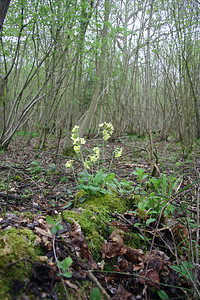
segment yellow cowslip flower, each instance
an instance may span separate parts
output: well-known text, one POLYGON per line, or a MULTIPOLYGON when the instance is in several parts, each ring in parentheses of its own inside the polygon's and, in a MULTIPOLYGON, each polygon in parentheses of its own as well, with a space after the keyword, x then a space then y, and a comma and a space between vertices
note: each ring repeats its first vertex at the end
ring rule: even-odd
POLYGON ((76 124, 72 130, 72 132, 77 133, 79 129, 79 126, 77 125, 76 124))
POLYGON ((89 169, 90 169, 90 166, 88 161, 85 161, 84 164, 84 168, 89 169))
POLYGON ((115 158, 117 158, 121 157, 123 149, 124 148, 117 148, 114 150, 115 154, 115 158))
POLYGON ((73 161, 75 160, 70 160, 68 161, 67 161, 66 165, 65 163, 66 168, 72 168, 73 166, 73 161))
POLYGON ((110 136, 107 132, 103 137, 103 138, 106 142, 110 137, 110 136))
POLYGON ((99 123, 100 128, 104 129, 102 131, 103 135, 103 139, 106 141, 110 138, 114 130, 114 128, 112 124, 110 123, 105 122, 100 124, 99 123))
POLYGON ((79 153, 81 148, 80 145, 75 145, 74 147, 74 151, 77 153, 79 153))
POLYGON ((87 141, 83 138, 80 138, 80 142, 81 144, 85 144, 86 142, 87 141))
POLYGON ((76 133, 72 133, 71 138, 73 140, 75 140, 77 138, 77 134, 76 133))
POLYGON ((93 163, 95 163, 98 159, 99 157, 96 155, 91 155, 90 157, 90 161, 93 163))
POLYGON ((100 152, 99 147, 94 147, 93 150, 96 155, 99 155, 100 152))
POLYGON ((112 124, 110 123, 106 123, 105 126, 106 124, 106 129, 109 133, 111 136, 114 130, 114 128, 112 124))
POLYGON ((73 144, 76 145, 80 143, 80 138, 76 137, 78 138, 75 138, 73 144))

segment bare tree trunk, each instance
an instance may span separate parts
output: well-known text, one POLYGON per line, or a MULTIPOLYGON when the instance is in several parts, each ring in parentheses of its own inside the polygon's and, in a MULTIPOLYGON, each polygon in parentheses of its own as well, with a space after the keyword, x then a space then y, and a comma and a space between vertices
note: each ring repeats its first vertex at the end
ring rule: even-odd
POLYGON ((89 128, 91 124, 91 120, 93 119, 94 113, 95 113, 99 98, 99 94, 100 90, 102 73, 104 68, 104 63, 106 52, 106 39, 108 31, 108 22, 110 10, 110 2, 109 0, 105 0, 105 5, 104 24, 102 34, 102 43, 101 52, 97 69, 96 76, 96 80, 94 84, 94 88, 91 103, 84 119, 80 127, 79 132, 80 136, 84 136, 83 135, 88 127, 89 128))
POLYGON ((10 2, 10 0, 1 0, 0 3, 0 31, 2 31, 3 27, 3 23, 6 16, 6 12, 7 13, 10 2))
POLYGON ((190 73, 190 72, 187 60, 186 59, 183 54, 182 52, 182 56, 185 63, 187 73, 188 77, 191 90, 194 102, 194 109, 196 120, 196 138, 199 139, 200 137, 200 117, 198 107, 198 101, 194 88, 190 73))
POLYGON ((151 173, 154 177, 155 169, 154 170, 155 165, 153 153, 153 146, 152 127, 152 120, 151 122, 152 114, 152 108, 150 96, 151 84, 150 79, 151 81, 150 68, 150 36, 151 22, 153 10, 153 4, 154 0, 150 0, 150 12, 148 25, 147 32, 147 46, 146 65, 146 79, 147 99, 147 124, 149 135, 149 143, 150 141, 149 147, 150 155, 151 173))

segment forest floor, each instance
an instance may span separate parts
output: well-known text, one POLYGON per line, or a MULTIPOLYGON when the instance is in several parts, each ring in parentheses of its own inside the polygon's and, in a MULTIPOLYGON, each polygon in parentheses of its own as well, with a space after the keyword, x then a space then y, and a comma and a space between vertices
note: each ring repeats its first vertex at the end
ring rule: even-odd
MULTIPOLYGON (((199 141, 195 142, 192 151, 186 156, 180 144, 173 141, 164 142, 155 139, 155 144, 160 174, 153 178, 149 178, 150 168, 148 146, 148 139, 139 139, 134 136, 118 138, 107 143, 105 150, 104 168, 115 174, 115 179, 111 180, 108 190, 113 192, 107 194, 93 193, 89 199, 86 193, 79 192, 72 170, 65 167, 67 160, 74 159, 74 174, 84 171, 79 157, 63 157, 62 144, 58 150, 54 138, 49 139, 45 150, 37 150, 36 140, 32 139, 30 146, 26 145, 27 140, 19 135, 6 152, 0 152, 0 202, 1 206, 0 225, 0 299, 133 299, 200 299, 199 252, 199 198, 200 150, 199 141), (112 153, 116 147, 123 148, 122 156, 111 161, 112 153)), ((84 153, 89 154, 94 146, 101 146, 101 139, 89 139, 84 147, 84 153)))

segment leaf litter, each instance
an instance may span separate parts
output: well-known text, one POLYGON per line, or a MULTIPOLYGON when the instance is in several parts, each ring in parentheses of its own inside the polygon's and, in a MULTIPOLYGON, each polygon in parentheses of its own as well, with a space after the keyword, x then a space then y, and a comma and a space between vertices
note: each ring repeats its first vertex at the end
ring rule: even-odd
MULTIPOLYGON (((175 215, 162 220, 156 230, 157 220, 150 225, 134 226, 142 221, 140 215, 132 212, 127 212, 122 215, 110 213, 110 219, 106 225, 108 232, 112 227, 112 233, 105 238, 101 248, 101 259, 95 260, 90 244, 78 221, 73 218, 65 219, 62 213, 66 204, 71 202, 76 193, 74 179, 64 168, 63 157, 59 156, 56 163, 56 169, 48 167, 53 164, 53 154, 42 152, 38 156, 38 152, 25 150, 21 153, 16 149, 11 149, 1 157, 0 173, 1 183, 0 199, 1 205, 0 232, 5 233, 1 238, 2 250, 4 255, 9 254, 10 248, 6 238, 6 233, 10 228, 27 228, 34 232, 35 236, 34 246, 42 249, 41 253, 37 256, 37 260, 23 257, 31 262, 31 275, 21 284, 20 279, 16 280, 13 273, 13 281, 9 291, 12 299, 21 299, 21 294, 24 299, 29 299, 29 295, 33 295, 38 299, 65 299, 65 288, 70 291, 71 299, 87 299, 95 286, 99 288, 103 299, 183 299, 193 298, 191 291, 192 285, 186 273, 186 277, 171 266, 181 265, 180 260, 187 261, 188 257, 188 244, 189 234, 195 234, 195 232, 190 232, 180 218, 175 215), (69 256, 73 259, 68 271, 73 275, 70 279, 62 279, 56 260, 62 261, 69 256), (52 226, 45 221, 48 214, 56 218, 61 218, 61 224, 63 228, 53 235, 51 231, 52 226), (134 248, 125 241, 128 234, 133 232, 141 236, 141 247, 134 248), (84 281, 88 283, 83 294, 80 289, 84 281), (177 253, 180 245, 186 249, 177 253), (18 296, 13 296, 15 290, 18 296), (151 239, 155 237, 153 245, 151 239)), ((134 149, 128 140, 123 140, 123 146, 126 154, 123 160, 116 162, 114 167, 117 171, 117 175, 122 179, 130 175, 137 166, 144 168, 149 172, 149 164, 145 153, 140 152, 140 156, 134 157, 134 149)), ((184 175, 183 186, 186 181, 195 181, 195 172, 185 163, 184 167, 189 169, 188 175, 184 175)), ((196 207, 193 200, 187 206, 188 212, 194 213, 196 207)), ((160 155, 167 160, 166 153, 163 149, 163 145, 158 144, 160 155)), ((172 165, 166 161, 165 172, 170 174, 172 165)), ((178 198, 177 207, 184 201, 183 194, 178 198)), ((177 148, 177 161, 183 161, 181 156, 177 148)), ((111 142, 116 145, 121 147, 122 141, 111 142)), ((131 199, 133 191, 129 191, 126 196, 131 199)), ((200 164, 199 159, 195 168, 199 170, 200 164)), ((76 172, 81 170, 77 161, 76 172)), ((132 176, 133 186, 137 185, 132 176)), ((17 264, 19 261, 12 261, 11 264, 17 264)), ((135 147, 144 147, 138 143, 135 147)), ((169 145, 164 145, 165 150, 169 145)), ((193 193, 189 193, 193 199, 193 193)), ((199 281, 199 277, 195 279, 199 281)))

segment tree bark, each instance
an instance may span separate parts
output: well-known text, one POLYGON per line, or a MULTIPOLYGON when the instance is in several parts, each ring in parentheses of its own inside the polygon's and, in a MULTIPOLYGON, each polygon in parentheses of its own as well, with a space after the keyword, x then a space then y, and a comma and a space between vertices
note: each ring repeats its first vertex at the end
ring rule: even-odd
POLYGON ((10 0, 1 0, 0 3, 0 31, 2 31, 3 27, 3 23, 6 16, 6 12, 7 13, 10 2, 10 0))
POLYGON ((87 128, 89 128, 91 124, 94 114, 95 113, 99 98, 99 94, 101 85, 101 81, 102 73, 104 68, 104 64, 106 52, 106 39, 108 32, 108 22, 110 11, 110 2, 109 0, 105 0, 105 7, 104 24, 102 34, 102 43, 101 52, 97 69, 96 75, 96 79, 94 85, 94 90, 89 108, 79 130, 79 136, 83 136, 87 128))
POLYGON ((154 175, 154 169, 155 165, 153 153, 154 146, 153 145, 152 126, 152 120, 151 122, 152 114, 152 107, 150 96, 151 89, 151 85, 150 64, 150 35, 151 23, 153 11, 153 4, 154 0, 150 0, 150 12, 148 25, 147 32, 147 46, 146 65, 146 80, 147 100, 147 124, 149 135, 150 148, 149 150, 150 154, 151 174, 152 175, 154 175))

